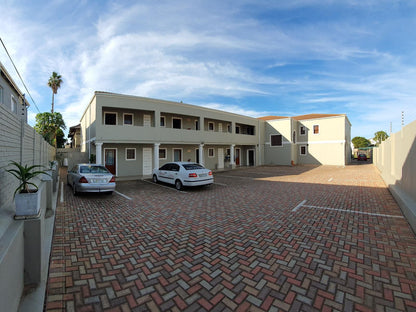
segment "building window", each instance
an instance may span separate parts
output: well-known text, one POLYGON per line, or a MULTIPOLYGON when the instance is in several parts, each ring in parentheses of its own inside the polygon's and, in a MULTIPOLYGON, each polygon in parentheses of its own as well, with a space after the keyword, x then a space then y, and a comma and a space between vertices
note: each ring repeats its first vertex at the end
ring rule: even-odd
POLYGON ((230 123, 229 125, 228 123, 227 128, 228 133, 231 133, 232 131, 232 127, 230 123))
POLYGON ((199 130, 199 120, 195 120, 195 130, 199 130))
POLYGON ((254 126, 248 126, 247 129, 247 134, 250 135, 254 135, 254 126))
POLYGON ((125 113, 124 115, 123 113, 123 121, 124 125, 133 125, 133 114, 129 114, 125 113))
POLYGON ((212 122, 208 122, 208 130, 210 131, 214 131, 214 123, 212 122))
POLYGON ((136 149, 134 148, 126 148, 126 160, 136 160, 136 149))
POLYGON ((282 146, 282 135, 271 135, 270 140, 271 147, 272 146, 282 146))
POLYGON ((160 127, 165 127, 165 116, 160 116, 160 127))
POLYGON ((306 133, 306 127, 304 126, 300 126, 300 135, 305 135, 306 133))
POLYGON ((300 155, 307 155, 307 147, 306 145, 302 145, 301 147, 300 145, 300 155))
POLYGON ((240 126, 236 126, 236 134, 239 134, 240 132, 240 126))
POLYGON ((15 113, 17 112, 17 102, 14 96, 12 94, 11 99, 11 110, 14 114, 15 113))
POLYGON ((104 115, 105 125, 117 125, 117 113, 113 113, 105 112, 104 115))
POLYGON ((313 134, 319 134, 319 125, 314 125, 313 128, 313 134))
POLYGON ((162 148, 164 149, 159 149, 159 159, 167 159, 167 154, 166 149, 162 148))
POLYGON ((208 151, 208 157, 213 158, 211 157, 215 157, 215 155, 214 148, 209 148, 208 151))
POLYGON ((182 119, 178 118, 173 118, 172 121, 172 128, 179 129, 183 128, 182 127, 181 125, 182 119))

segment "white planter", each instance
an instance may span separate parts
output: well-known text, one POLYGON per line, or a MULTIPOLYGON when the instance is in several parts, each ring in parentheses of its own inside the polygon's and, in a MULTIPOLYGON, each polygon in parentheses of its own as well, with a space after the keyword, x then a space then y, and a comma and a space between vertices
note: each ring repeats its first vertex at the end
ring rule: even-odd
POLYGON ((37 192, 33 193, 17 193, 15 196, 16 216, 29 216, 38 215, 41 205, 41 192, 39 189, 37 192))

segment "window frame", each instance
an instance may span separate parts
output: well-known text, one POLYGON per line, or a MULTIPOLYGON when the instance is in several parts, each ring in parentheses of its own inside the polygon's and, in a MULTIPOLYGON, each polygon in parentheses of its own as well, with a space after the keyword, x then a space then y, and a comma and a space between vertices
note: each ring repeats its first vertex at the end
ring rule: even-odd
POLYGON ((313 124, 313 134, 315 135, 319 135, 320 131, 320 127, 319 124, 315 124, 314 126, 313 124), (315 132, 315 127, 317 127, 317 132, 315 132))
POLYGON ((17 110, 18 102, 13 94, 11 96, 11 104, 10 108, 12 112, 16 114, 17 112, 17 110))
POLYGON ((208 124, 208 131, 210 131, 214 132, 215 130, 215 123, 211 121, 209 121, 208 124), (210 129, 210 127, 212 124, 212 129, 210 129))
POLYGON ((240 134, 240 130, 241 130, 240 126, 235 126, 235 132, 236 134, 240 134))
POLYGON ((159 125, 160 127, 165 128, 166 126, 166 117, 164 116, 160 116, 159 125), (162 119, 163 121, 163 126, 162 123, 162 119))
POLYGON ((208 158, 214 158, 215 156, 215 148, 208 148, 208 158), (212 151, 212 155, 210 155, 211 153, 212 151))
POLYGON ((123 125, 128 126, 134 126, 134 113, 123 113, 123 125), (131 120, 131 124, 129 124, 124 121, 126 121, 125 117, 127 116, 131 116, 132 117, 131 120))
POLYGON ((283 145, 283 135, 281 134, 270 134, 270 146, 273 147, 282 147, 283 145), (280 135, 280 144, 275 145, 274 143, 273 145, 273 142, 272 137, 276 137, 274 136, 279 137, 280 135))
POLYGON ((307 156, 308 154, 307 145, 300 145, 299 148, 299 155, 302 156, 307 156), (302 153, 302 149, 304 149, 304 153, 302 153))
POLYGON ((182 119, 181 117, 172 117, 172 128, 175 129, 182 129, 183 124, 182 119), (180 128, 178 128, 174 127, 174 120, 179 120, 180 122, 180 128))
POLYGON ((301 136, 305 136, 306 134, 306 126, 301 125, 299 131, 299 132, 301 136), (303 133, 302 131, 303 129, 303 133))
POLYGON ((165 148, 159 148, 159 152, 158 154, 159 160, 166 160, 167 158, 167 149, 165 148), (164 151, 164 158, 161 158, 160 155, 161 151, 164 151))
POLYGON ((104 125, 118 125, 118 113, 116 112, 105 111, 104 114, 104 125), (115 120, 116 123, 114 124, 107 124, 106 121, 106 115, 109 114, 115 114, 116 117, 115 120))
POLYGON ((3 89, 2 85, 0 85, 0 104, 4 104, 4 87, 3 89))
POLYGON ((125 160, 128 161, 132 161, 136 160, 136 154, 137 156, 136 149, 137 148, 125 148, 125 160), (128 150, 133 150, 134 152, 134 158, 128 158, 128 150))

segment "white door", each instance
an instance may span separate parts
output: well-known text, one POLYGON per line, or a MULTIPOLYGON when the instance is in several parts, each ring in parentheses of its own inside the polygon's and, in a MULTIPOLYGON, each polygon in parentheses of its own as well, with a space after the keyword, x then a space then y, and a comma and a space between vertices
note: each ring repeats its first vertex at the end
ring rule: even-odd
POLYGON ((143 175, 151 175, 152 173, 152 148, 143 148, 143 175))
POLYGON ((144 118, 143 121, 143 126, 146 127, 150 127, 151 125, 151 115, 144 115, 143 118, 144 118))
POLYGON ((218 169, 223 169, 224 167, 224 149, 222 148, 218 148, 218 169))

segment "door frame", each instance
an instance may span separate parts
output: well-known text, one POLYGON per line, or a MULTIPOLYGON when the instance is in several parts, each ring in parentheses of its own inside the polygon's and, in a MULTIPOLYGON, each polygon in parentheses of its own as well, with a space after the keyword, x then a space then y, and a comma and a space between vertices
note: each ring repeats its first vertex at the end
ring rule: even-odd
POLYGON ((256 149, 248 149, 247 152, 247 166, 250 166, 250 156, 249 158, 250 152, 253 152, 253 165, 254 167, 256 163, 255 150, 256 149))
POLYGON ((106 166, 106 150, 115 150, 115 171, 114 175, 117 176, 118 168, 118 149, 114 147, 104 148, 103 151, 104 155, 102 156, 105 156, 101 159, 104 159, 104 166, 106 166))
POLYGON ((181 154, 181 159, 178 161, 183 161, 183 148, 173 148, 172 151, 172 161, 175 162, 175 150, 180 150, 181 154))
POLYGON ((241 148, 235 148, 235 152, 234 156, 235 160, 234 161, 236 166, 241 166, 241 148), (237 161, 237 157, 238 159, 238 164, 237 161), (238 158, 237 156, 238 154, 238 158))
POLYGON ((151 147, 143 147, 142 150, 142 175, 151 175, 152 174, 153 162, 153 148, 151 147), (151 166, 150 173, 147 173, 147 174, 144 172, 145 154, 145 150, 150 150, 150 160, 151 166))

